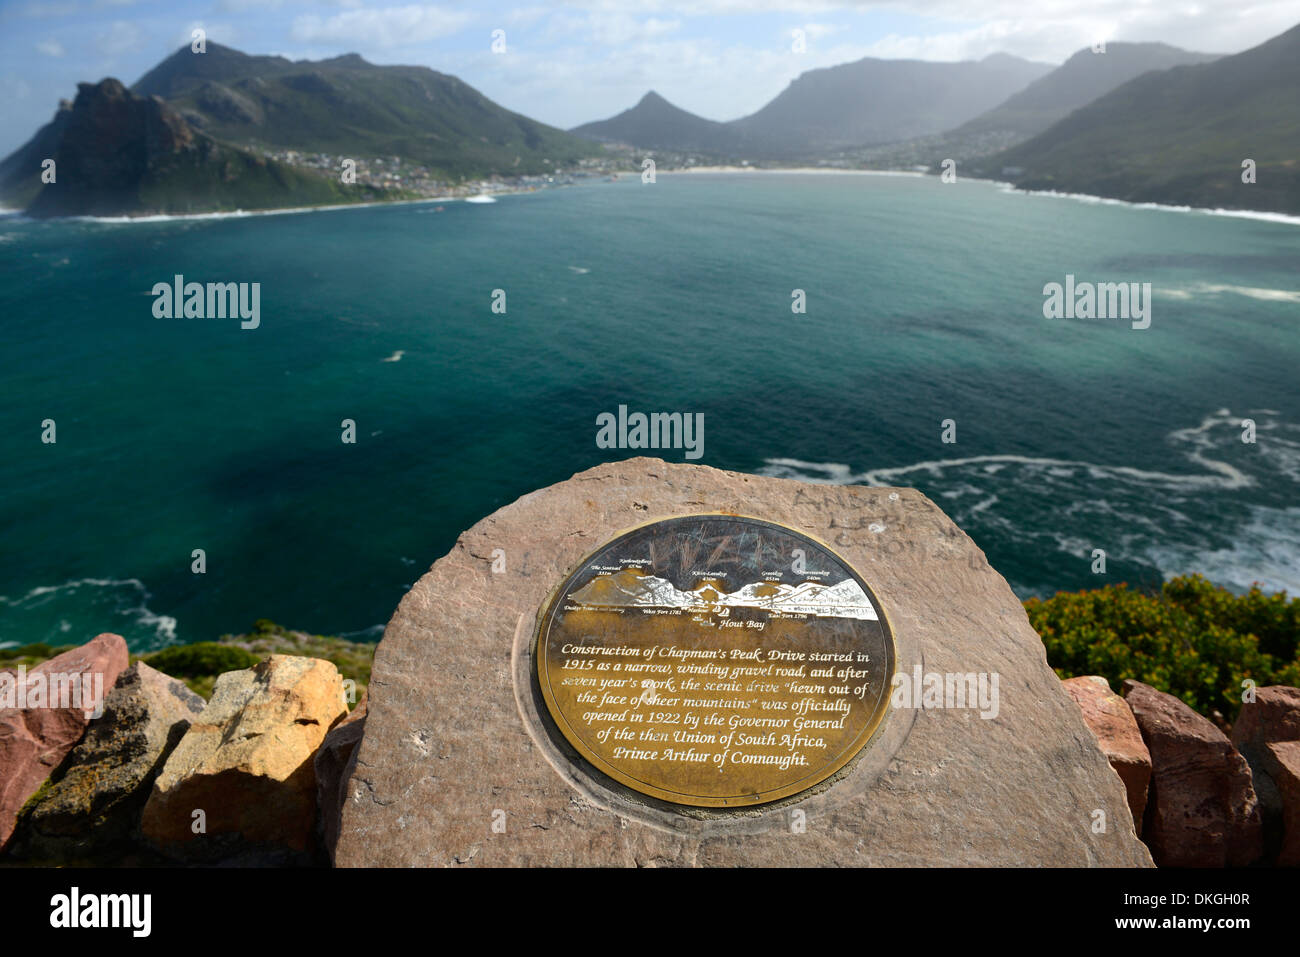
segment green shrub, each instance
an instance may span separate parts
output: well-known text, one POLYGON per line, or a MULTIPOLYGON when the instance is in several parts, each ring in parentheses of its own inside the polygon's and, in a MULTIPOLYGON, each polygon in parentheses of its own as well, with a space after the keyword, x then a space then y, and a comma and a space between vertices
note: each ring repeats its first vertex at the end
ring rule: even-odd
POLYGON ((201 642, 192 644, 172 646, 146 656, 142 659, 152 667, 174 677, 187 678, 214 677, 226 672, 246 669, 257 663, 260 658, 244 649, 214 642, 201 642))
POLYGON ((1273 684, 1300 685, 1300 599, 1288 599, 1285 592, 1269 595, 1256 588, 1240 596, 1195 575, 1172 579, 1155 595, 1131 590, 1124 584, 1088 591, 1058 594, 1047 600, 1030 599, 1025 605, 1031 623, 1043 639, 1049 663, 1061 678, 1093 673, 1105 677, 1118 692, 1124 679, 1133 678, 1174 695, 1204 715, 1218 709, 1230 721, 1240 709, 1243 679, 1253 679, 1258 686, 1273 684))

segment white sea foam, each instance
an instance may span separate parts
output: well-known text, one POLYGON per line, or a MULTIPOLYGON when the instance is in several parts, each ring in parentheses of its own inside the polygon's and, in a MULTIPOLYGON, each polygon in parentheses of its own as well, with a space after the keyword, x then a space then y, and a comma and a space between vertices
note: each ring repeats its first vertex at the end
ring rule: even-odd
POLYGON ((494 203, 497 201, 495 197, 485 194, 478 194, 478 195, 466 197, 463 201, 467 203, 479 204, 494 203))
POLYGON ((1148 545, 1144 554, 1167 578, 1198 572, 1213 582, 1245 590, 1257 583, 1266 591, 1285 590, 1292 595, 1300 595, 1300 507, 1281 509, 1258 506, 1251 508, 1251 519, 1232 535, 1233 543, 1230 547, 1212 548, 1160 543, 1148 545))
POLYGON ((1162 297, 1186 301, 1198 298, 1229 293, 1262 301, 1295 303, 1300 304, 1300 290, 1293 290, 1206 283, 1195 283, 1185 287, 1155 288, 1155 294, 1162 297))
POLYGON ((1238 490, 1281 476, 1300 483, 1300 426, 1280 419, 1273 410, 1255 409, 1257 441, 1243 461, 1250 462, 1251 475, 1221 459, 1240 446, 1244 419, 1221 407, 1194 425, 1169 432, 1167 442, 1200 471, 1184 476, 1127 466, 1018 455, 989 455, 926 461, 858 472, 843 463, 820 463, 784 458, 767 459, 760 473, 824 484, 915 484, 920 477, 929 492, 959 524, 971 522, 981 536, 990 534, 1015 542, 1017 548, 1040 555, 1055 551, 1089 562, 1096 547, 1104 548, 1109 559, 1153 564, 1167 577, 1196 571, 1233 588, 1247 588, 1257 580, 1267 589, 1300 592, 1300 507, 1280 508, 1255 505, 1244 519, 1238 490), (1022 516, 1025 507, 1040 515, 1047 508, 1057 521, 1027 525, 1022 516), (1218 496, 1230 505, 1220 511, 1209 496, 1218 496), (1219 519, 1208 523, 1202 517, 1207 509, 1219 519), (989 463, 998 463, 1000 472, 989 473, 989 463))
POLYGON ((1013 464, 1042 468, 1053 477, 1070 478, 1074 469, 1085 469, 1100 477, 1122 477, 1149 483, 1178 487, 1210 487, 1228 489, 1244 488, 1254 484, 1251 478, 1230 464, 1206 459, 1196 453, 1187 456, 1213 474, 1195 475, 1177 475, 1123 466, 1107 465, 1071 460, 1034 457, 1015 454, 996 454, 924 461, 903 466, 883 468, 854 473, 847 466, 830 463, 812 463, 780 458, 766 459, 761 474, 797 478, 802 481, 832 484, 860 484, 880 487, 899 483, 893 480, 918 472, 927 472, 937 478, 943 470, 996 463, 1013 464), (826 474, 797 474, 802 470, 826 474))
POLYGON ((261 210, 245 210, 184 214, 153 214, 137 216, 87 216, 67 217, 71 221, 104 224, 136 224, 236 219, 265 216, 289 215, 365 208, 422 205, 454 201, 453 195, 409 200, 398 200, 301 207, 292 207, 261 210))
MULTIPOLYGON (((1203 474, 1179 475, 1127 466, 1015 454, 994 454, 922 461, 907 465, 874 469, 855 473, 850 466, 840 463, 817 463, 787 458, 768 458, 759 474, 794 478, 808 482, 828 484, 860 484, 879 487, 898 483, 893 480, 921 471, 937 478, 946 470, 976 466, 989 475, 991 465, 1018 465, 1036 469, 1051 478, 1070 479, 1076 470, 1084 469, 1095 479, 1123 479, 1184 489, 1204 488, 1234 490, 1254 486, 1255 480, 1229 463, 1208 457, 1207 451, 1213 448, 1211 430, 1223 426, 1240 429, 1244 420, 1224 408, 1206 416, 1198 425, 1173 431, 1169 435, 1170 441, 1187 445, 1183 455, 1204 470, 1203 474)), ((1279 447, 1293 446, 1300 454, 1300 444, 1283 440, 1279 447)), ((1265 423, 1258 428, 1269 429, 1272 423, 1265 423)))
POLYGON ((1300 216, 1275 212, 1198 207, 1150 202, 1134 202, 1082 193, 1062 192, 1051 190, 1025 190, 1017 188, 1014 184, 1002 181, 987 181, 1003 192, 1025 196, 1064 199, 1094 205, 1122 206, 1138 209, 1220 216, 1295 225, 1300 225, 1300 216))
POLYGON ((674 169, 659 170, 659 175, 690 174, 733 174, 867 176, 923 178, 929 174, 919 171, 903 170, 848 169, 820 167, 760 168, 740 166, 699 166, 674 169))
POLYGON ((379 361, 389 363, 394 363, 401 360, 405 354, 405 350, 396 350, 389 356, 379 361))
MULTIPOLYGON (((111 579, 85 578, 49 586, 37 586, 20 597, 14 598, 0 595, 0 608, 20 613, 34 613, 47 605, 85 589, 95 589, 88 598, 78 599, 79 606, 90 612, 102 613, 105 617, 118 616, 128 619, 130 623, 152 631, 151 647, 159 647, 176 642, 177 621, 174 617, 155 613, 146 604, 151 595, 138 579, 111 579), (106 599, 110 604, 100 612, 96 607, 97 603, 106 599)), ((121 628, 106 620, 104 630, 113 627, 121 628)), ((61 627, 60 631, 69 631, 68 627, 61 627)), ((67 623, 60 619, 61 626, 67 623)))

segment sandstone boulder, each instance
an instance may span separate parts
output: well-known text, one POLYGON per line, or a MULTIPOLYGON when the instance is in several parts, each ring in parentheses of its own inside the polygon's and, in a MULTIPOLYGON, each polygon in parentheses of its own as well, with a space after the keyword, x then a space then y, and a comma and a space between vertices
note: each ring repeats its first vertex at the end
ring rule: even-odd
POLYGON ((1256 689, 1254 700, 1245 702, 1234 726, 1232 740, 1251 767, 1260 803, 1264 826, 1265 842, 1269 857, 1284 866, 1300 866, 1300 790, 1297 786, 1297 751, 1300 746, 1300 689, 1281 685, 1256 689))
POLYGON ((1152 780, 1143 834, 1158 866, 1191 867, 1246 866, 1258 860, 1264 851, 1260 812, 1249 766, 1218 727, 1177 698, 1134 680, 1124 681, 1124 697, 1132 710, 1152 757, 1152 780))
POLYGON ((363 693, 362 699, 349 715, 329 732, 316 755, 315 768, 317 779, 318 808, 326 851, 332 856, 338 839, 340 816, 356 747, 364 735, 367 698, 363 693))
POLYGON ((117 864, 136 855, 139 819, 156 775, 193 720, 204 709, 205 701, 182 683, 138 661, 121 673, 105 701, 103 716, 92 722, 86 733, 35 800, 28 803, 19 817, 11 852, 16 859, 43 864, 117 864))
POLYGON ((1268 686, 1256 689, 1253 701, 1245 702, 1233 727, 1232 742, 1244 755, 1274 741, 1300 741, 1300 688, 1281 686, 1268 686))
POLYGON ((713 866, 1150 866, 1150 856, 1135 836, 1124 788, 1053 672, 1020 601, 971 540, 932 502, 915 490, 819 485, 637 458, 596 467, 559 484, 526 495, 476 524, 405 595, 376 650, 364 736, 356 751, 334 861, 338 866, 627 866, 659 864, 713 866), (890 617, 898 653, 898 674, 998 674, 1002 691, 996 716, 955 709, 891 708, 870 748, 826 784, 773 804, 711 814, 662 805, 612 786, 548 732, 532 673, 532 634, 539 612, 550 594, 585 556, 619 533, 652 520, 704 512, 742 514, 781 523, 824 541, 861 573, 890 617), (1108 827, 1093 829, 1101 809, 1108 827))
POLYGON ((13 669, 0 673, 0 851, 8 844, 20 809, 81 739, 92 716, 102 707, 105 695, 129 663, 129 653, 123 637, 105 632, 82 646, 59 655, 28 671, 13 669))
POLYGON ((311 658, 273 655, 249 669, 223 674, 217 679, 211 700, 164 764, 145 807, 142 822, 143 835, 169 856, 196 861, 230 860, 233 854, 243 863, 287 862, 277 851, 283 848, 289 855, 311 856, 316 818, 316 781, 313 756, 331 727, 348 713, 342 681, 333 663, 311 658))
POLYGON ((1132 712, 1123 698, 1112 691, 1106 679, 1099 676, 1079 676, 1062 681, 1062 685, 1081 710, 1085 723, 1097 738, 1101 749, 1125 786, 1136 830, 1140 837, 1151 774, 1151 757, 1132 712))
POLYGON ((1279 866, 1300 867, 1300 741, 1270 742, 1267 746, 1269 775, 1278 793, 1281 807, 1282 839, 1275 863, 1279 866))

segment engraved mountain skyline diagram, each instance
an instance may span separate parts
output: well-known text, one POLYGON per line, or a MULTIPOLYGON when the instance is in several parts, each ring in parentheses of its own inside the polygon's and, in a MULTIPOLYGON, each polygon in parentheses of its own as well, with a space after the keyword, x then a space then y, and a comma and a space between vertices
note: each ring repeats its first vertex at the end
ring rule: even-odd
POLYGON ((629 568, 609 575, 598 575, 568 596, 571 602, 594 607, 672 608, 694 609, 723 607, 751 608, 772 612, 878 621, 878 615, 869 598, 854 579, 848 578, 833 585, 810 581, 794 584, 771 581, 760 581, 747 584, 729 593, 717 579, 705 578, 694 589, 682 590, 666 579, 629 568))

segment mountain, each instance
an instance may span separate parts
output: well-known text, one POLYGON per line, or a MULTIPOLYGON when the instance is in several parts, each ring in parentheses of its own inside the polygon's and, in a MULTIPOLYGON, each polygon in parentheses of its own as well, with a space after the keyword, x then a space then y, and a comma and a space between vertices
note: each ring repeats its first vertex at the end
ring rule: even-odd
POLYGON ((54 158, 64 131, 72 114, 72 103, 62 99, 54 118, 44 126, 26 143, 0 162, 0 198, 6 203, 19 208, 26 208, 41 190, 42 162, 48 158, 54 158))
POLYGON ((1051 70, 1052 66, 997 53, 982 60, 953 63, 871 59, 805 72, 755 114, 725 123, 708 120, 678 108, 655 93, 648 93, 636 106, 612 118, 578 126, 572 132, 595 140, 624 142, 639 147, 772 159, 807 157, 846 147, 889 142, 942 132, 978 116, 1051 70))
POLYGON ((595 144, 502 108, 459 79, 425 67, 373 65, 354 53, 322 61, 290 61, 282 57, 250 55, 210 42, 206 53, 194 54, 185 46, 142 77, 132 90, 139 95, 164 97, 195 129, 232 144, 356 157, 402 157, 456 179, 495 174, 540 174, 602 152, 595 144))
POLYGON ((351 186, 346 194, 340 183, 232 148, 196 131, 160 98, 135 96, 117 79, 107 78, 97 84, 81 83, 74 103, 63 102, 54 119, 0 164, 0 196, 26 206, 27 214, 39 217, 75 215, 127 215, 158 212, 170 213, 322 204, 372 198, 371 191, 351 186), (41 163, 46 157, 55 160, 55 182, 41 184, 41 163))
POLYGON ((804 614, 876 620, 874 607, 857 582, 850 578, 831 587, 814 581, 794 585, 764 581, 747 584, 728 594, 720 582, 706 580, 689 591, 680 590, 669 581, 634 569, 624 569, 614 574, 595 578, 568 596, 572 603, 594 607, 672 607, 697 610, 723 607, 754 608, 790 614, 804 614))
POLYGON ((830 68, 805 72, 758 112, 729 124, 739 135, 742 146, 759 155, 782 156, 806 155, 848 147, 884 143, 944 132, 992 108, 1051 70, 1052 66, 998 53, 982 60, 946 63, 868 58, 830 68))
POLYGON ((1300 213, 1300 29, 1299 25, 1253 49, 1209 62, 1145 73, 1075 111, 1030 140, 988 158, 970 169, 977 175, 1009 177, 1020 187, 1092 194, 1134 201, 1300 213), (1249 158, 1257 163, 1257 183, 1242 184, 1242 162, 1249 158))
POLYGON ((1208 62, 1218 59, 1217 55, 1190 52, 1161 43, 1135 43, 1113 42, 1107 44, 1103 53, 1094 53, 1090 48, 1077 52, 1058 68, 1031 83, 995 108, 967 122, 952 132, 959 134, 1008 131, 1027 137, 1040 132, 1072 112, 1141 74, 1154 70, 1163 70, 1182 65, 1208 62))
POLYGON ((727 124, 705 119, 678 108, 651 90, 635 106, 607 120, 587 123, 570 130, 576 135, 597 141, 628 143, 639 147, 726 154, 735 147, 735 136, 727 124))

